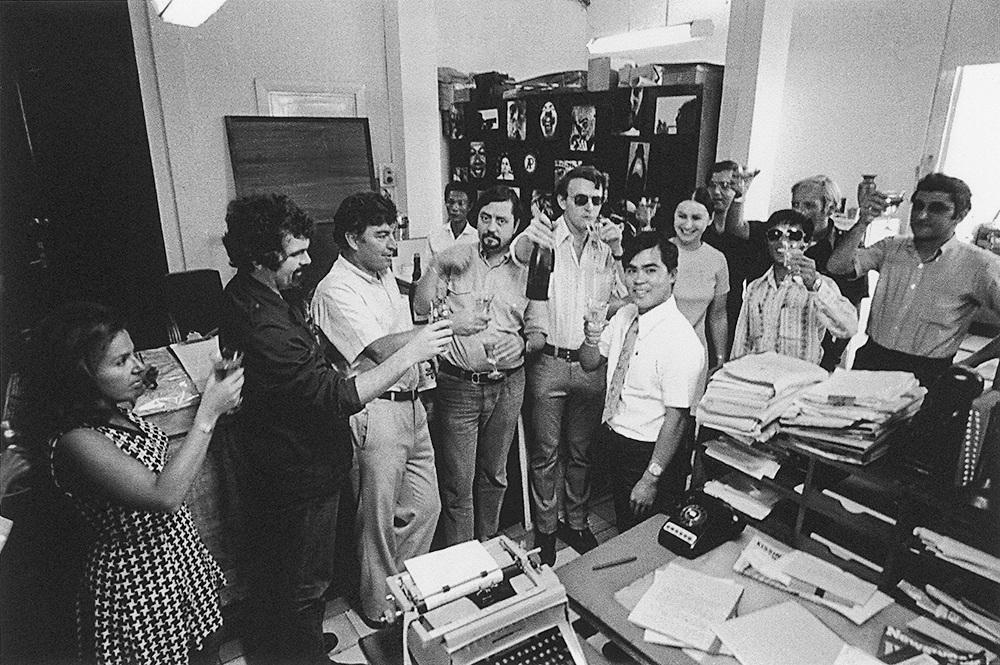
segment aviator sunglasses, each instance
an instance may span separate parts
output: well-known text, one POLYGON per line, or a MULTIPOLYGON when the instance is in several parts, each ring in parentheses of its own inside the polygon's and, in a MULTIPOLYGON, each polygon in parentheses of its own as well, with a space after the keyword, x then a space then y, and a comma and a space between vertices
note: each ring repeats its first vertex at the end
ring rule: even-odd
POLYGON ((774 242, 781 240, 783 237, 787 237, 791 242, 798 242, 804 240, 805 234, 803 230, 798 228, 795 228, 783 230, 778 228, 772 228, 767 230, 766 235, 767 240, 774 242))
POLYGON ((577 194, 572 197, 574 204, 578 207, 583 207, 587 204, 588 200, 596 207, 600 207, 603 203, 603 195, 598 195, 590 196, 583 194, 577 194))
POLYGON ((913 199, 911 202, 911 212, 920 212, 926 207, 927 212, 934 215, 949 213, 953 210, 951 204, 939 201, 933 201, 929 203, 926 203, 920 199, 913 199))

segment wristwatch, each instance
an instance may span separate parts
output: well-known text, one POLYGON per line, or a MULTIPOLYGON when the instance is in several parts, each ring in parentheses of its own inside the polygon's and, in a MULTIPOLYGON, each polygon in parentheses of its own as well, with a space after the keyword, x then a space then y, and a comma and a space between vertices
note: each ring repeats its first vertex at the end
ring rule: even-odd
POLYGON ((645 471, 655 478, 659 478, 663 472, 663 467, 656 462, 651 461, 645 471))

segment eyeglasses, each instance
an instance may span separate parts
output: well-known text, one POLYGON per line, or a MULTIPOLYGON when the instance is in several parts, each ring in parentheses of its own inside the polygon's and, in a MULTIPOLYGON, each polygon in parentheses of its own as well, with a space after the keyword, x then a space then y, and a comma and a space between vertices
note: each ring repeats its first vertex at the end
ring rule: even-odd
POLYGON ((706 186, 710 189, 715 189, 717 188, 730 190, 734 188, 732 181, 709 181, 706 186))
POLYGON ((953 206, 949 203, 938 201, 934 201, 927 203, 919 199, 913 199, 911 202, 911 211, 915 213, 922 211, 926 208, 928 214, 950 214, 953 210, 953 206))
POLYGON ((786 236, 791 242, 798 242, 804 240, 805 234, 803 230, 798 228, 785 229, 775 228, 771 228, 766 231, 766 237, 768 241, 775 242, 779 241, 786 236))
POLYGON ((600 207, 603 203, 603 196, 601 195, 588 196, 584 194, 577 194, 573 196, 573 203, 578 207, 585 207, 589 200, 595 207, 600 207))

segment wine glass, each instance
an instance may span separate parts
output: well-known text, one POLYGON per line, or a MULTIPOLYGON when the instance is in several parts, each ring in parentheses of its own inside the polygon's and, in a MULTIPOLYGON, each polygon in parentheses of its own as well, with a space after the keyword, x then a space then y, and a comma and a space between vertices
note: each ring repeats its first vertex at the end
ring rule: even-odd
POLYGON ((882 215, 887 216, 893 213, 903 201, 905 192, 904 190, 892 190, 881 192, 884 194, 886 201, 886 208, 882 215))
MULTIPOLYGON (((220 356, 213 365, 216 381, 223 381, 234 372, 242 366, 243 352, 239 350, 226 346, 220 345, 220 356)), ((238 401, 237 405, 228 411, 227 414, 233 414, 241 407, 238 401)))
POLYGON ((495 354, 495 348, 498 341, 498 335, 491 333, 483 336, 482 341, 487 361, 492 368, 487 377, 493 380, 498 380, 504 376, 498 369, 498 361, 495 354))

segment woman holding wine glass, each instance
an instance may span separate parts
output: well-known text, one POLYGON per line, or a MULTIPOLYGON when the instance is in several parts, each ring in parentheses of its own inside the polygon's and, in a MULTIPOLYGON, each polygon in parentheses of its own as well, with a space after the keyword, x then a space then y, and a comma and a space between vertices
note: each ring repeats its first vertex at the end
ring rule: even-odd
POLYGON ((728 326, 726 304, 729 287, 729 274, 726 259, 720 251, 702 241, 702 235, 712 220, 712 197, 707 188, 698 187, 689 198, 680 202, 674 211, 672 240, 679 250, 678 268, 674 294, 678 307, 695 329, 700 341, 708 353, 707 372, 702 378, 699 394, 703 391, 707 375, 727 360, 729 350, 726 343, 728 326))
POLYGON ((73 302, 56 310, 37 328, 35 363, 26 377, 33 412, 31 441, 46 446, 52 481, 67 497, 91 535, 77 595, 78 648, 83 662, 117 663, 216 662, 222 620, 217 590, 224 582, 222 571, 200 539, 184 499, 200 471, 217 419, 238 405, 243 383, 243 369, 236 368, 221 382, 214 373, 208 381, 188 436, 168 461, 166 434, 130 410, 147 388, 149 370, 137 354, 120 317, 100 305, 73 302))

